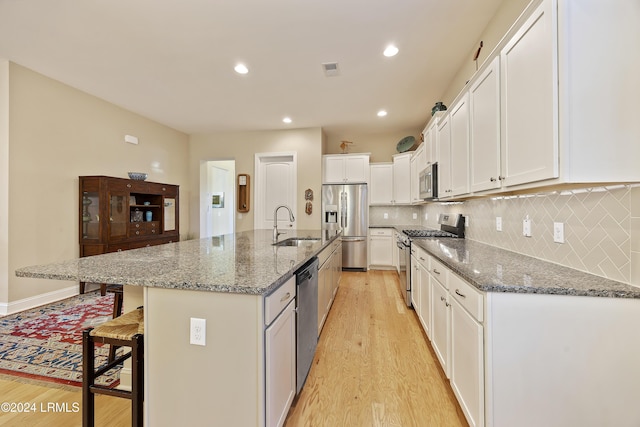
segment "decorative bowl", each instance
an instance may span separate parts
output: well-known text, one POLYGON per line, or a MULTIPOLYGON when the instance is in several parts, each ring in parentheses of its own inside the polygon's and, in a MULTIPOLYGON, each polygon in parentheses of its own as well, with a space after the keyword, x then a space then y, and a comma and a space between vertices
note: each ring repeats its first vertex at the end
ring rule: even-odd
POLYGON ((142 181, 146 180, 148 175, 147 173, 133 172, 128 172, 128 175, 131 180, 135 180, 142 181))

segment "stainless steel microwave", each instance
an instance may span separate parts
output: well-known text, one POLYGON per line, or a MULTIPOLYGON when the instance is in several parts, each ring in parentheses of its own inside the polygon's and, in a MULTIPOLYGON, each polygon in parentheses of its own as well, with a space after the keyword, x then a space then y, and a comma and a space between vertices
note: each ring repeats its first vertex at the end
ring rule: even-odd
POLYGON ((437 163, 433 163, 428 166, 423 171, 419 173, 419 196, 421 199, 428 200, 436 199, 438 195, 437 163))

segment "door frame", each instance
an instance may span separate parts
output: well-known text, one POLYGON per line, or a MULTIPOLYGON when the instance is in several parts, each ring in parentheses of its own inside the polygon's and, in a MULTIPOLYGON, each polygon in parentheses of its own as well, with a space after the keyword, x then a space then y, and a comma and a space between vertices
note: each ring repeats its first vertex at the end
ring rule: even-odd
MULTIPOLYGON (((278 158, 286 158, 290 157, 293 166, 294 176, 292 187, 292 193, 293 200, 291 208, 296 218, 298 218, 297 205, 297 152, 292 151, 288 152, 277 152, 255 153, 254 169, 255 185, 254 197, 255 201, 254 229, 265 229, 262 225, 265 221, 263 215, 265 200, 265 192, 260 190, 262 182, 261 180, 263 165, 266 160, 278 158)), ((294 220, 292 229, 297 229, 297 221, 294 220)))

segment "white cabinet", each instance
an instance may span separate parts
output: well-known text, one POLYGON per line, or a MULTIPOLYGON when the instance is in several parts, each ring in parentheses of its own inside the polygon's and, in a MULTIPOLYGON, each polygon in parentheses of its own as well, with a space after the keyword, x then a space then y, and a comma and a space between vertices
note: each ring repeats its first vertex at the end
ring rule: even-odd
POLYGON ((478 76, 472 84, 469 90, 470 130, 470 191, 474 192, 498 188, 501 186, 501 182, 500 117, 500 91, 499 68, 499 57, 496 57, 478 76))
POLYGON ((431 310, 431 297, 432 289, 431 289, 429 269, 428 262, 419 264, 419 273, 420 277, 419 281, 420 293, 420 300, 419 304, 420 308, 419 313, 419 317, 426 334, 429 339, 431 339, 431 325, 432 321, 431 310))
POLYGON ((369 241, 370 267, 372 268, 376 266, 381 267, 393 267, 393 254, 395 246, 395 242, 393 240, 393 230, 389 228, 369 228, 369 241))
POLYGON ((437 151, 438 173, 438 198, 444 198, 452 196, 451 181, 451 137, 450 114, 445 114, 439 122, 437 129, 437 151))
POLYGON ((470 425, 474 427, 484 426, 485 422, 484 409, 484 329, 482 324, 484 307, 484 296, 456 275, 450 272, 449 277, 450 284, 449 288, 451 308, 451 332, 450 375, 452 388, 470 425))
POLYGON ((344 155, 327 155, 323 156, 323 183, 369 183, 369 154, 346 154, 344 155))
POLYGON ((318 336, 319 336, 329 313, 332 304, 340 282, 342 270, 342 244, 339 238, 318 254, 319 269, 318 274, 318 336))
MULTIPOLYGON (((424 202, 419 196, 419 174, 427 167, 427 145, 426 141, 423 141, 412 155, 410 168, 411 180, 411 204, 420 204, 424 202)), ((432 148, 428 147, 429 151, 432 148)))
POLYGON ((393 192, 394 188, 393 181, 393 163, 374 163, 370 165, 370 190, 369 205, 388 205, 393 203, 393 192))
POLYGON ((431 285, 432 305, 432 346, 447 378, 450 377, 449 363, 450 343, 450 310, 449 293, 438 280, 434 280, 432 275, 431 285))
POLYGON ((556 48, 554 48, 554 35, 556 25, 552 15, 552 1, 544 1, 525 22, 500 52, 502 111, 501 118, 503 138, 503 161, 504 185, 509 186, 543 180, 558 177, 557 78, 556 48))
POLYGON ((295 275, 264 299, 265 310, 264 314, 265 332, 265 386, 266 426, 282 426, 284 422, 291 404, 295 396, 296 388, 296 343, 295 300, 296 290, 295 275))
POLYGON ((407 205, 411 203, 411 175, 410 164, 412 157, 411 153, 393 154, 393 163, 375 163, 370 165, 370 205, 407 205))
POLYGON ((394 204, 410 204, 411 202, 410 186, 411 180, 410 165, 411 157, 411 153, 403 153, 399 154, 393 155, 393 187, 394 189, 393 194, 394 204))
POLYGON ((416 313, 419 317, 421 300, 420 297, 420 270, 417 259, 416 254, 416 249, 412 247, 411 252, 411 267, 410 272, 411 294, 411 303, 416 313))
POLYGON ((395 269, 398 273, 400 273, 399 258, 399 248, 397 247, 398 235, 398 231, 394 229, 393 233, 392 242, 392 264, 395 269))
POLYGON ((449 113, 450 119, 450 158, 449 162, 451 166, 450 170, 451 176, 451 196, 457 196, 464 195, 469 193, 469 115, 468 94, 464 93, 460 99, 454 104, 449 113))
POLYGON ((429 269, 429 262, 430 258, 425 251, 418 247, 413 246, 411 250, 412 253, 411 258, 411 286, 412 304, 423 328, 428 338, 431 339, 431 295, 429 269))
POLYGON ((266 400, 266 426, 282 426, 288 413, 289 408, 295 396, 296 388, 296 336, 295 311, 295 298, 287 306, 271 325, 265 330, 265 350, 266 400))

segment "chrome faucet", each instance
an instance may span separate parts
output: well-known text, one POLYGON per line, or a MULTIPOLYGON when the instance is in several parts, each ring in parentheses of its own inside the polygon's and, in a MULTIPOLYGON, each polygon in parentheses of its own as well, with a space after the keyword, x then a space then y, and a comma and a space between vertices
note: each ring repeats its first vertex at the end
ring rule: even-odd
POLYGON ((276 207, 274 211, 274 217, 273 238, 273 243, 277 242, 278 236, 281 234, 285 234, 285 232, 278 232, 277 225, 277 214, 279 209, 284 207, 285 208, 289 211, 290 219, 291 223, 295 221, 295 218, 291 210, 288 206, 284 205, 279 205, 281 206, 276 207))

